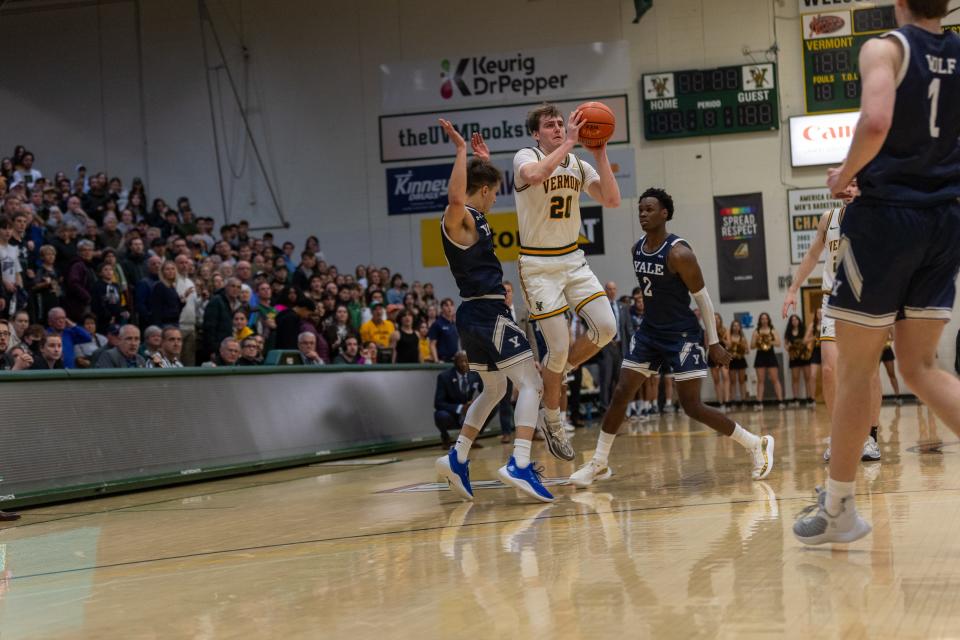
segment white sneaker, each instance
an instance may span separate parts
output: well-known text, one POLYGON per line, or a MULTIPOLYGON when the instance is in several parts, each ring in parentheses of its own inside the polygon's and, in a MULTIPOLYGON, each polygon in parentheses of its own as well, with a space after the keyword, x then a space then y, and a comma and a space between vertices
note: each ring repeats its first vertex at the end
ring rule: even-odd
POLYGON ((817 545, 830 542, 843 543, 853 542, 869 534, 872 529, 871 525, 862 519, 856 511, 853 501, 853 496, 844 497, 838 514, 829 514, 825 506, 826 498, 826 492, 818 488, 817 504, 805 508, 801 513, 802 517, 795 522, 793 529, 795 537, 801 542, 808 545, 817 545))
POLYGON ((770 435, 765 435, 760 438, 759 445, 750 451, 753 462, 753 469, 751 475, 754 480, 761 480, 767 477, 770 473, 773 467, 774 461, 774 438, 770 435))
POLYGON ((862 461, 879 461, 881 457, 881 453, 877 442, 869 434, 863 446, 861 458, 862 461))
POLYGON ((592 458, 588 462, 577 470, 570 476, 569 481, 573 486, 580 488, 585 488, 589 486, 596 480, 604 480, 608 479, 613 475, 612 470, 607 463, 599 462, 592 458))
POLYGON ((563 428, 566 433, 573 433, 576 431, 576 427, 571 423, 568 421, 564 420, 563 423, 563 428))
POLYGON ((762 412, 763 410, 763 403, 758 401, 755 405, 754 407, 754 411, 757 412, 762 412))

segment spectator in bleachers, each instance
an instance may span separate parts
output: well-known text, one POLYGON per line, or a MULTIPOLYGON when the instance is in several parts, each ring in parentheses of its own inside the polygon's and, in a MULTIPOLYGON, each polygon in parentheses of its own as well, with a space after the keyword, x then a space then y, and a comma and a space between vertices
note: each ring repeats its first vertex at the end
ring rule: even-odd
POLYGON ((98 173, 89 181, 89 188, 82 200, 82 207, 88 218, 96 222, 99 226, 102 222, 107 209, 107 203, 110 199, 107 191, 106 176, 102 173, 98 173))
POLYGON ((401 364, 420 363, 421 359, 419 347, 419 337, 415 331, 414 316, 410 311, 403 309, 398 313, 397 318, 398 327, 391 337, 390 346, 392 353, 392 362, 401 364))
POLYGON ((325 364, 325 360, 320 356, 317 350, 318 340, 316 335, 310 332, 303 332, 298 337, 298 349, 304 364, 311 365, 320 365, 325 364))
POLYGON ((390 288, 386 291, 386 300, 388 305, 402 305, 404 302, 404 296, 407 290, 407 287, 404 282, 401 274, 397 273, 392 276, 390 288))
POLYGON ((151 255, 146 260, 146 276, 137 282, 135 286, 134 298, 139 327, 144 327, 152 323, 153 311, 151 307, 153 289, 159 281, 160 271, 163 261, 159 256, 151 255))
POLYGON ((301 291, 305 291, 309 289, 310 278, 314 275, 317 264, 317 260, 315 254, 309 250, 304 250, 301 254, 301 261, 294 272, 291 281, 292 286, 301 291))
POLYGON ((35 158, 32 152, 26 151, 22 157, 20 167, 13 172, 13 185, 22 184, 29 188, 37 181, 42 178, 41 172, 34 168, 33 165, 35 158))
POLYGON ((99 268, 99 278, 92 287, 90 310, 96 319, 96 326, 101 331, 105 331, 110 324, 119 324, 127 319, 123 316, 125 311, 122 305, 120 288, 115 282, 113 265, 104 261, 99 268))
POLYGON ((119 222, 116 215, 111 212, 104 216, 103 227, 99 235, 99 239, 101 246, 115 249, 119 248, 123 240, 123 233, 119 227, 119 222))
POLYGON ((145 358, 148 362, 156 357, 160 352, 162 344, 162 327, 155 325, 151 325, 144 329, 139 350, 139 354, 145 358))
POLYGON ((292 350, 297 348, 297 338, 301 332, 300 327, 303 320, 307 319, 310 314, 316 311, 316 305, 310 300, 304 296, 298 295, 295 289, 291 288, 286 290, 288 295, 292 295, 294 299, 289 306, 279 313, 276 319, 277 328, 274 344, 276 349, 292 350))
POLYGON ((263 363, 260 358, 260 348, 257 339, 258 336, 252 335, 241 342, 241 355, 237 362, 237 366, 258 366, 263 363))
POLYGON ((150 294, 150 300, 151 324, 159 326, 178 326, 180 316, 186 301, 178 294, 176 286, 177 270, 175 263, 168 260, 162 264, 158 281, 153 287, 150 294))
POLYGON ((196 360, 197 316, 197 293, 196 286, 191 277, 193 269, 193 262, 186 254, 176 255, 175 262, 177 274, 176 279, 176 292, 184 304, 179 319, 182 343, 182 361, 184 366, 195 366, 196 360))
POLYGON ((372 314, 371 320, 363 324, 360 329, 360 335, 363 343, 372 342, 376 343, 379 348, 388 348, 390 345, 390 340, 396 329, 394 323, 386 319, 386 311, 383 304, 378 300, 376 300, 370 305, 372 314))
POLYGON ((75 368, 74 351, 75 345, 89 342, 93 338, 88 332, 69 319, 64 309, 60 307, 54 307, 48 313, 48 326, 47 333, 62 337, 63 356, 65 368, 70 369, 75 368))
POLYGON ((33 363, 33 359, 29 351, 30 350, 18 348, 13 351, 10 347, 10 340, 13 334, 10 324, 6 319, 0 319, 0 371, 16 371, 29 369, 33 363))
POLYGON ((204 363, 204 366, 221 367, 238 366, 241 352, 240 343, 232 337, 227 337, 222 340, 218 348, 217 352, 213 357, 210 362, 204 363))
POLYGON ((146 368, 146 360, 138 353, 140 346, 140 330, 135 325, 127 324, 119 328, 119 346, 103 351, 95 362, 95 368, 101 369, 108 368, 146 368))
MULTIPOLYGON (((97 319, 93 314, 89 314, 84 317, 82 324, 85 331, 92 336, 92 340, 74 346, 74 358, 77 368, 92 368, 94 360, 93 354, 107 346, 109 343, 107 336, 97 332, 97 319)), ((106 332, 109 327, 105 327, 102 331, 106 332)))
POLYGON ((65 224, 73 227, 78 234, 85 232, 87 223, 90 219, 82 207, 80 197, 73 195, 67 198, 66 207, 61 224, 65 224))
POLYGON ((324 326, 324 337, 329 347, 331 359, 335 359, 341 352, 345 343, 346 338, 351 337, 357 338, 358 334, 350 323, 349 312, 346 305, 341 304, 336 307, 334 314, 330 316, 324 326))
POLYGON ((240 291, 241 283, 235 278, 230 278, 225 281, 223 288, 212 295, 203 315, 203 324, 204 344, 210 354, 218 351, 223 340, 233 334, 233 314, 240 306, 240 291))
POLYGON ((147 361, 147 368, 182 368, 184 365, 180 358, 183 344, 181 331, 176 327, 166 327, 162 330, 161 339, 161 347, 159 352, 156 357, 147 361))
POLYGON ((69 318, 75 322, 81 321, 84 314, 88 312, 91 307, 93 290, 98 278, 93 264, 95 246, 88 240, 81 240, 77 245, 78 254, 70 265, 65 275, 63 306, 69 318))
POLYGON ((125 274, 130 284, 135 287, 138 283, 149 275, 149 269, 147 263, 148 257, 145 251, 145 246, 143 241, 140 237, 134 236, 127 241, 127 250, 122 265, 125 274))
POLYGON ((16 247, 9 244, 11 236, 11 222, 5 217, 0 215, 0 276, 2 276, 2 290, 0 290, 0 317, 9 317, 11 310, 16 308, 18 290, 22 289, 23 283, 19 253, 16 247))
POLYGON ((34 358, 30 370, 44 370, 63 369, 65 368, 62 356, 63 350, 63 344, 60 336, 53 334, 47 334, 42 339, 40 343, 40 358, 34 358))
POLYGON ((0 355, 5 351, 9 351, 21 345, 23 341, 25 333, 30 324, 30 315, 26 309, 16 310, 9 322, 11 333, 9 337, 8 346, 0 350, 0 355))
POLYGON ((431 342, 431 352, 434 362, 452 362, 459 349, 459 336, 455 322, 455 308, 453 300, 449 298, 444 298, 441 303, 441 313, 430 328, 428 336, 431 342))
POLYGON ((239 309, 234 312, 232 319, 233 336, 238 342, 242 342, 244 339, 253 334, 253 330, 248 325, 248 317, 243 309, 239 309))
POLYGON ((344 340, 343 345, 339 355, 334 360, 334 364, 341 365, 346 365, 363 364, 363 359, 359 352, 359 343, 356 337, 351 335, 344 340))

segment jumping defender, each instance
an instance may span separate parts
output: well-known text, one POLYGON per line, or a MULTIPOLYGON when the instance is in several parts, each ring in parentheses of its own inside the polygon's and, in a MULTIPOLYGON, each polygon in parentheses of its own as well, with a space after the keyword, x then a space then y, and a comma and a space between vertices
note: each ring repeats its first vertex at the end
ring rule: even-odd
POLYGON ((542 484, 540 476, 530 459, 533 435, 538 416, 542 387, 530 346, 522 330, 512 320, 505 302, 502 267, 494 252, 493 233, 484 215, 494 203, 502 175, 489 161, 489 152, 479 135, 473 134, 472 145, 476 157, 468 165, 466 143, 450 122, 441 119, 440 124, 456 147, 456 158, 448 187, 449 203, 441 222, 441 234, 444 252, 463 300, 456 314, 457 328, 471 369, 478 372, 484 388, 468 409, 460 435, 448 454, 436 460, 436 469, 462 498, 472 501, 473 493, 469 478, 469 450, 483 425, 506 391, 508 377, 519 391, 515 412, 516 434, 513 454, 507 464, 497 471, 502 481, 543 502, 551 502, 555 499, 542 484))
POLYGON ((546 363, 543 369, 544 409, 547 443, 554 455, 571 461, 575 454, 564 436, 560 412, 561 387, 566 372, 585 362, 615 337, 617 329, 614 315, 601 284, 591 270, 577 243, 581 231, 580 198, 584 191, 604 207, 620 206, 620 193, 604 145, 589 148, 596 162, 596 169, 572 153, 585 121, 580 111, 572 112, 565 126, 561 113, 554 105, 544 104, 528 113, 526 127, 538 146, 520 150, 514 157, 515 192, 520 240, 519 275, 531 319, 538 321, 547 345, 546 363), (581 315, 589 331, 571 343, 564 313, 569 310, 581 315))
POLYGON ((722 365, 729 364, 731 357, 719 342, 712 304, 696 256, 685 240, 667 232, 665 223, 672 219, 674 211, 673 199, 662 189, 648 189, 639 200, 639 220, 645 234, 633 248, 634 266, 644 298, 645 315, 642 323, 634 334, 623 362, 619 381, 610 405, 604 416, 597 448, 592 459, 570 476, 570 483, 577 487, 587 487, 595 480, 608 479, 612 474, 607 460, 614 439, 624 419, 627 406, 648 375, 674 373, 681 406, 688 416, 733 439, 750 452, 753 464, 752 477, 756 480, 766 479, 773 467, 774 439, 769 434, 761 437, 749 432, 722 413, 704 405, 700 398, 701 380, 707 376, 708 366, 700 324, 690 307, 691 293, 704 320, 710 359, 722 365))
POLYGON ((960 36, 942 31, 941 18, 947 14, 949 0, 896 0, 895 11, 899 28, 863 44, 859 64, 862 80, 861 115, 847 156, 841 167, 827 171, 830 192, 840 195, 856 177, 862 196, 847 207, 841 227, 838 270, 826 312, 837 321, 838 385, 832 428, 830 471, 827 485, 808 515, 795 522, 794 535, 805 544, 854 541, 868 534, 872 527, 858 515, 853 494, 860 447, 870 425, 871 384, 890 326, 894 326, 901 373, 915 394, 960 435, 960 380, 936 366, 936 350, 945 322, 951 318, 960 257, 960 36))

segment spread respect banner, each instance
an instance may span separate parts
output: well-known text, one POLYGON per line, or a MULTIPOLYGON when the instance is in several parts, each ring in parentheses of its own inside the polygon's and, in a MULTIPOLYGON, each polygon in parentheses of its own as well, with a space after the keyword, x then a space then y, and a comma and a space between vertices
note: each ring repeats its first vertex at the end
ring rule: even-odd
MULTIPOLYGON (((438 117, 451 121, 468 143, 473 132, 482 134, 492 154, 513 153, 523 147, 535 145, 535 141, 527 134, 525 124, 527 113, 541 102, 533 102, 503 106, 380 116, 379 124, 381 163, 409 160, 422 160, 442 158, 452 158, 455 154, 454 148, 438 123, 438 117)), ((627 96, 622 94, 561 101, 555 103, 565 119, 577 106, 588 100, 602 101, 612 110, 616 119, 615 131, 608 144, 626 143, 630 141, 627 96)))
MULTIPOLYGON (((500 262, 515 262, 519 255, 519 237, 517 217, 515 210, 501 213, 488 213, 486 217, 494 233, 495 252, 500 262)), ((586 255, 602 255, 605 250, 602 207, 598 206, 581 207, 581 232, 577 242, 586 255)), ((446 267, 447 263, 443 250, 439 217, 420 219, 421 250, 423 267, 446 267)))
POLYGON ((560 47, 468 55, 457 53, 447 56, 411 61, 386 62, 379 65, 383 109, 388 112, 449 106, 456 107, 546 99, 603 92, 625 88, 630 72, 629 48, 625 41, 587 43, 560 47))
MULTIPOLYGON (((446 163, 386 169, 386 183, 389 215, 401 215, 443 211, 447 204, 447 187, 453 163, 446 163)), ((635 198, 637 194, 637 186, 634 149, 629 147, 608 148, 608 157, 624 200, 635 198)), ((503 177, 494 209, 515 209, 513 165, 513 157, 494 157, 491 162, 501 170, 503 177)), ((593 162, 592 155, 577 149, 577 155, 587 162, 593 162)))
POLYGON ((720 299, 721 303, 732 302, 761 301, 769 299, 768 290, 762 196, 761 192, 714 197, 716 237, 720 299))

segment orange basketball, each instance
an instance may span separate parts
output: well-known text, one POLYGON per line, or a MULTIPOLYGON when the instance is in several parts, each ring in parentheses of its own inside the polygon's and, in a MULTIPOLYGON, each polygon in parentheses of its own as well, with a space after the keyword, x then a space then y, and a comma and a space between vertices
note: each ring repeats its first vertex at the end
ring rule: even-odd
POLYGON ((601 102, 592 101, 584 103, 578 107, 585 119, 585 123, 579 133, 579 143, 587 147, 594 147, 603 145, 613 135, 615 128, 615 116, 611 109, 601 102))

